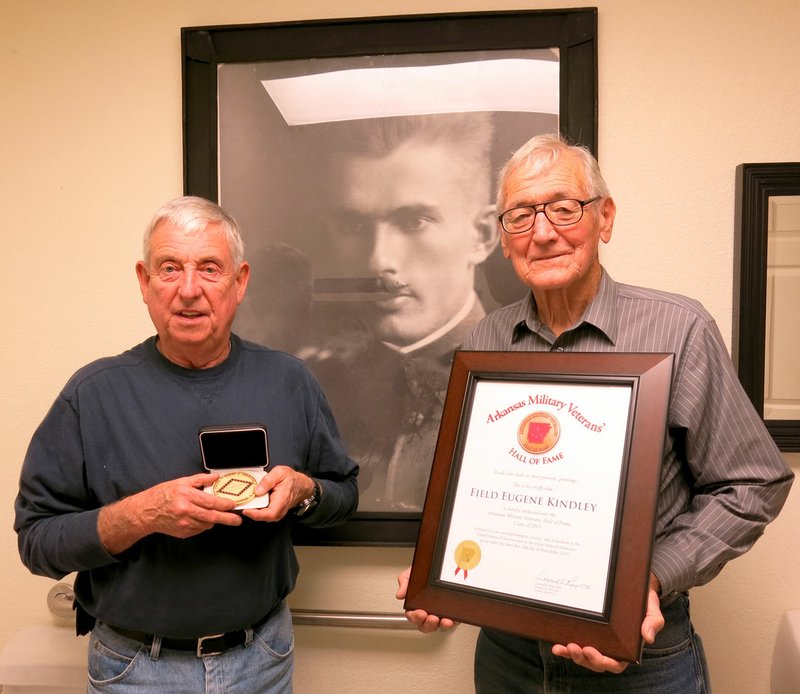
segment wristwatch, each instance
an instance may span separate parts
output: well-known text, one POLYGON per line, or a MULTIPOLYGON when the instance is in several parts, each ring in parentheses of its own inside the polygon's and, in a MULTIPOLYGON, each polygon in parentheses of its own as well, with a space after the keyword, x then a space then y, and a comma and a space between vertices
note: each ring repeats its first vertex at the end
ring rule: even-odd
POLYGON ((298 517, 303 517, 312 511, 319 503, 321 495, 321 487, 317 480, 313 480, 314 488, 311 496, 303 500, 295 509, 295 515, 298 517))

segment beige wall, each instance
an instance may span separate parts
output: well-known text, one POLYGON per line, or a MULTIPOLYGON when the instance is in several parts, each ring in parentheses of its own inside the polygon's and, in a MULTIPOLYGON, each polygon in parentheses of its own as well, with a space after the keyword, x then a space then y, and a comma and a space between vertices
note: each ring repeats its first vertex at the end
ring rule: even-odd
MULTIPOLYGON (((152 332, 132 274, 142 227, 157 205, 181 192, 180 27, 345 16, 570 6, 570 2, 499 0, 227 0, 70 0, 0 0, 0 111, 3 269, 0 274, 6 305, 1 360, 3 391, 0 431, 0 561, 4 565, 0 610, 0 643, 21 625, 50 622, 44 599, 53 581, 29 576, 18 561, 12 526, 12 505, 20 463, 30 435, 71 371, 93 358, 121 351, 152 332)), ((793 77, 800 62, 800 4, 795 0, 673 0, 599 0, 599 150, 601 162, 619 207, 615 235, 604 260, 617 279, 687 293, 705 302, 726 336, 730 336, 734 167, 741 162, 800 161, 800 92, 793 77)), ((768 691, 769 662, 777 621, 783 609, 800 607, 800 490, 794 491, 786 510, 751 554, 730 565, 712 585, 694 591, 697 622, 707 644, 716 691, 726 694, 761 694, 768 691)), ((298 628, 298 691, 357 692, 470 691, 473 628, 464 626, 449 636, 298 628)), ((303 549, 304 574, 294 604, 302 607, 394 610, 394 576, 410 559, 410 549, 303 549)))

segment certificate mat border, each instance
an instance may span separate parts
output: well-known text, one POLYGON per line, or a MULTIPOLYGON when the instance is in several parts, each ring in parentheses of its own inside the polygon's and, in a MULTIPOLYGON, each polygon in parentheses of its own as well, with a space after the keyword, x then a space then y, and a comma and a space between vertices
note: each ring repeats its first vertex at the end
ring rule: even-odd
POLYGON ((459 621, 557 643, 591 645, 606 655, 619 660, 639 662, 642 648, 641 627, 645 612, 663 451, 673 355, 658 353, 562 353, 457 351, 455 355, 405 603, 405 610, 419 609, 459 621), (466 590, 439 580, 441 561, 437 562, 437 549, 445 543, 440 536, 449 529, 448 498, 454 494, 451 471, 462 451, 464 434, 461 427, 469 421, 471 383, 479 377, 526 382, 548 380, 578 383, 633 381, 628 438, 629 443, 623 460, 618 505, 617 532, 610 563, 609 594, 603 615, 583 615, 559 606, 537 605, 512 599, 498 592, 466 590))
MULTIPOLYGON (((486 382, 548 386, 563 386, 567 385, 591 388, 602 386, 624 387, 628 391, 627 408, 625 415, 625 428, 616 493, 613 500, 614 514, 610 543, 611 550, 617 547, 621 514, 621 500, 624 493, 631 440, 634 411, 633 404, 637 399, 638 380, 635 376, 577 375, 564 373, 556 374, 535 373, 517 374, 483 374, 472 372, 468 377, 461 409, 461 420, 448 474, 448 483, 432 566, 437 575, 441 576, 448 557, 447 550, 456 498, 460 487, 467 441, 474 417, 474 401, 480 382, 486 382)), ((508 593, 502 594, 509 602, 520 605, 540 605, 552 610, 593 619, 608 619, 609 598, 612 592, 616 554, 612 551, 608 558, 607 577, 602 610, 595 611, 544 599, 528 598, 508 593)), ((478 595, 492 594, 491 589, 463 585, 457 589, 478 595)), ((449 580, 435 579, 436 585, 450 585, 449 580)))

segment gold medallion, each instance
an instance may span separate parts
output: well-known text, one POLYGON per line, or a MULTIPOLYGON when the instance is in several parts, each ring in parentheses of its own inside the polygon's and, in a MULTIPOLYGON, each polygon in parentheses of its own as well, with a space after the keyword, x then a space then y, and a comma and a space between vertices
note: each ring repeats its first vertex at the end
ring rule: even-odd
POLYGON ((234 500, 238 505, 248 502, 255 497, 255 491, 257 483, 255 477, 247 472, 239 471, 222 474, 214 483, 212 489, 215 496, 234 500))

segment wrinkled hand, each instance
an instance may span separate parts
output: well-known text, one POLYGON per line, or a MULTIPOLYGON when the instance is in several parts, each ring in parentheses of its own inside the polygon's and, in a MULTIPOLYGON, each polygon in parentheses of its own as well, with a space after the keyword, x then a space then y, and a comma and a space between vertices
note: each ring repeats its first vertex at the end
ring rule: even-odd
MULTIPOLYGON (((422 633, 430 633, 440 629, 443 631, 451 630, 456 624, 453 620, 432 615, 422 610, 405 611, 406 618, 422 633)), ((411 570, 410 566, 409 568, 400 573, 398 577, 398 589, 396 593, 396 598, 401 601, 406 597, 411 570)))
POLYGON ((307 475, 286 466, 276 466, 269 471, 259 483, 256 489, 256 495, 270 494, 269 505, 262 509, 246 509, 241 512, 251 519, 259 521, 275 522, 285 517, 287 513, 313 494, 314 488, 313 480, 307 475))
POLYGON ((98 531, 102 545, 112 554, 116 554, 128 548, 147 535, 159 533, 178 538, 188 538, 207 530, 216 524, 235 526, 241 524, 242 520, 238 514, 232 512, 236 505, 233 501, 217 497, 203 491, 203 487, 210 485, 218 478, 219 474, 198 474, 161 483, 101 509, 98 519, 98 531))
MULTIPOLYGON (((566 645, 553 645, 552 654, 570 659, 577 664, 596 672, 610 672, 616 674, 623 672, 627 667, 629 663, 616 660, 605 656, 593 647, 583 647, 573 643, 566 645)), ((658 595, 659 584, 657 579, 651 572, 646 612, 641 629, 642 636, 646 644, 653 644, 657 633, 663 628, 665 622, 660 609, 660 603, 658 595)))

